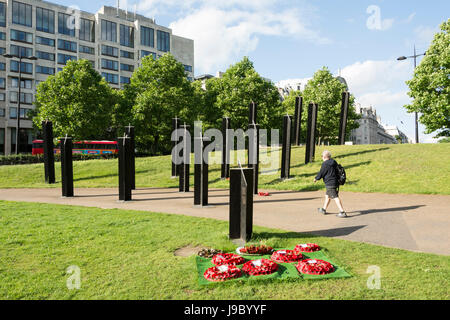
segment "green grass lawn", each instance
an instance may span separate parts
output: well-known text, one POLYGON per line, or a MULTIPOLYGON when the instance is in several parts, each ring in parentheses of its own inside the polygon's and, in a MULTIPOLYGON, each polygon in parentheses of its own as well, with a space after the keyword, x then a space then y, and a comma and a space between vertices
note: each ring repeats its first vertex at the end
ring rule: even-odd
MULTIPOLYGON (((450 194, 450 185, 447 180, 450 173, 450 163, 447 159, 450 152, 450 144, 409 144, 405 145, 369 145, 316 147, 316 162, 304 165, 304 147, 294 147, 292 153, 291 174, 294 178, 283 182, 279 179, 280 171, 269 171, 265 165, 260 165, 261 172, 259 184, 261 189, 270 189, 306 191, 323 189, 323 183, 315 184, 312 181, 320 168, 321 162, 320 156, 323 150, 327 149, 331 151, 334 158, 346 168, 348 179, 347 184, 342 187, 342 191, 420 194, 450 194)), ((118 183, 118 167, 117 160, 74 161, 74 187, 116 187, 118 183)), ((136 158, 136 187, 178 187, 178 179, 171 179, 171 156, 136 158)), ((59 183, 52 185, 45 185, 43 163, 34 165, 0 166, 0 188, 25 188, 60 187, 59 183)), ((211 165, 209 179, 211 188, 221 188, 228 187, 228 182, 220 180, 220 165, 211 165)), ((56 180, 60 183, 60 164, 56 163, 56 180)), ((191 166, 191 175, 193 175, 193 166, 191 166)), ((261 153, 266 152, 261 148, 261 153)))
POLYGON ((113 210, 56 205, 0 201, 0 299, 227 299, 449 299, 450 257, 412 252, 373 245, 270 229, 255 226, 255 242, 261 241, 271 246, 288 248, 300 243, 315 242, 322 246, 329 257, 352 274, 351 278, 315 280, 252 281, 214 284, 203 286, 198 283, 194 254, 189 257, 174 256, 174 250, 188 245, 197 246, 207 246, 225 250, 233 250, 237 248, 227 239, 228 223, 219 221, 192 217, 135 211, 113 210), (81 273, 81 289, 68 290, 66 283, 69 276, 65 271, 72 265, 79 266, 81 273), (370 290, 367 286, 368 266, 379 266, 381 273, 381 289, 370 290))

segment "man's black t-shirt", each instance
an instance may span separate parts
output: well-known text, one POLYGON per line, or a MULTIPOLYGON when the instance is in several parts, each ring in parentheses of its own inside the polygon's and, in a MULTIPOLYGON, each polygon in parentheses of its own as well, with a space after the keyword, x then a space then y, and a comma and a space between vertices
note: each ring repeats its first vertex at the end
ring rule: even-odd
POLYGON ((320 170, 315 179, 319 180, 323 178, 326 187, 337 188, 339 185, 337 177, 337 163, 334 159, 330 159, 323 162, 320 170))

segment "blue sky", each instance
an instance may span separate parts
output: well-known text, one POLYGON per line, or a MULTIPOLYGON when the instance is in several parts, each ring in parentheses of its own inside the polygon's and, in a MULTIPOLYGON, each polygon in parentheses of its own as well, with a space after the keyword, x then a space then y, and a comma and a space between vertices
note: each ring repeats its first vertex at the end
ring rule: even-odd
MULTIPOLYGON (((408 114, 402 106, 410 101, 407 95, 408 89, 404 82, 413 75, 413 61, 397 62, 396 57, 403 55, 412 55, 414 43, 419 54, 427 49, 439 25, 450 17, 450 0, 421 1, 393 0, 300 0, 296 1, 282 0, 230 0, 226 1, 196 0, 121 0, 119 5, 132 11, 136 3, 138 13, 155 18, 157 23, 172 28, 174 34, 195 39, 195 75, 206 73, 215 74, 217 70, 225 71, 229 65, 241 60, 243 56, 249 56, 259 74, 276 82, 289 79, 303 79, 311 77, 319 68, 326 66, 336 75, 340 72, 348 81, 350 90, 361 105, 375 107, 383 122, 390 125, 396 125, 412 139, 414 135, 413 114, 408 114)), ((109 0, 101 2, 78 0, 75 4, 82 10, 95 12, 103 5, 116 6, 118 0, 109 0)), ((432 135, 424 135, 420 125, 421 142, 430 142, 432 135)), ((54 2, 65 5, 72 5, 74 1, 54 0, 54 2)))

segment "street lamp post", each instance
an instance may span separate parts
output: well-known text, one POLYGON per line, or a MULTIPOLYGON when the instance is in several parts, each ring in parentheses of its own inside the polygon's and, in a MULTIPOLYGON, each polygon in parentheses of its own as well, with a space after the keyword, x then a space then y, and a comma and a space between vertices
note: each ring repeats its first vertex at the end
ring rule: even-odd
MULTIPOLYGON (((414 60, 414 69, 416 69, 417 65, 417 57, 426 55, 426 52, 421 54, 416 54, 416 49, 414 44, 414 55, 412 56, 402 56, 396 59, 399 61, 405 60, 409 58, 413 58, 414 60)), ((415 112, 415 143, 417 144, 419 143, 418 116, 418 112, 415 112)))
POLYGON ((20 56, 19 56, 8 54, 6 54, 2 55, 6 58, 10 59, 15 58, 19 59, 19 78, 18 85, 19 89, 18 96, 17 119, 16 138, 15 154, 17 155, 19 152, 20 136, 19 134, 20 130, 21 102, 21 91, 22 69, 22 59, 30 60, 33 61, 37 60, 37 57, 33 56, 29 57, 23 57, 21 53, 20 56))

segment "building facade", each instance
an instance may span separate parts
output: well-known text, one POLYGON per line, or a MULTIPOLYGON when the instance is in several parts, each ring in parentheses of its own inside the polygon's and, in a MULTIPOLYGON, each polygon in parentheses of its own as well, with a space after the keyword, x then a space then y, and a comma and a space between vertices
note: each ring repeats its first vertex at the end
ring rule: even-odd
POLYGON ((350 135, 350 139, 353 144, 388 144, 405 143, 409 143, 408 137, 395 126, 388 126, 381 124, 381 118, 377 116, 375 108, 371 107, 363 107, 359 104, 355 104, 356 112, 361 115, 361 119, 358 120, 359 128, 352 130, 350 135), (396 137, 397 135, 401 137, 401 141, 398 141, 396 137))
POLYGON ((153 19, 113 7, 104 6, 96 13, 90 13, 40 0, 0 0, 0 154, 15 153, 17 117, 20 116, 20 152, 30 152, 32 139, 32 122, 27 116, 28 111, 34 108, 33 104, 37 84, 60 71, 69 60, 87 59, 113 88, 119 89, 129 82, 133 71, 138 68, 143 57, 151 55, 156 59, 168 52, 184 65, 187 76, 191 81, 194 77, 194 45, 193 40, 173 35, 171 29, 156 24, 153 19), (20 64, 18 58, 5 58, 4 53, 24 58, 20 64), (21 113, 17 114, 19 98, 21 113), (37 57, 34 61, 25 58, 28 57, 37 57), (21 88, 20 99, 18 92, 19 84, 21 88), (19 70, 21 75, 19 80, 19 70))

